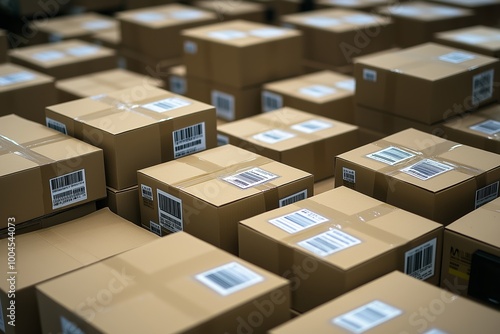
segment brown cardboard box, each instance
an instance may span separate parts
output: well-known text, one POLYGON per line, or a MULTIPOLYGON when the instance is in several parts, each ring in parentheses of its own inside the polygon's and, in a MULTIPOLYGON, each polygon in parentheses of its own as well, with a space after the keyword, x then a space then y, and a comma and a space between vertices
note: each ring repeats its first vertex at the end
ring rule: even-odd
POLYGON ((343 66, 351 64, 354 57, 371 53, 391 48, 394 43, 394 36, 393 25, 390 19, 373 14, 368 14, 363 12, 344 9, 324 9, 288 15, 281 18, 282 25, 302 31, 304 38, 304 58, 310 60, 335 66, 343 66))
POLYGON ((314 73, 298 76, 294 78, 268 83, 263 86, 262 97, 262 111, 266 112, 286 106, 301 110, 321 116, 352 124, 354 120, 354 98, 355 82, 352 77, 340 74, 330 71, 322 71, 314 73))
POLYGON ((333 66, 328 64, 312 61, 305 59, 304 59, 302 63, 303 69, 304 74, 314 73, 320 71, 327 70, 338 73, 348 75, 352 75, 353 71, 353 64, 337 67, 339 66, 333 66))
POLYGON ((321 306, 310 312, 268 332, 271 334, 306 333, 371 333, 376 334, 399 333, 420 333, 433 334, 456 333, 472 333, 476 332, 492 334, 496 333, 500 325, 500 318, 496 312, 483 306, 453 295, 446 291, 421 282, 398 272, 392 272, 332 301, 321 306))
POLYGON ((187 75, 224 85, 239 88, 259 85, 269 81, 282 79, 301 74, 302 46, 302 34, 296 30, 286 29, 258 23, 241 20, 234 20, 181 31, 184 45, 184 64, 186 65, 187 75))
POLYGON ((378 132, 376 131, 370 130, 363 127, 359 127, 358 129, 359 137, 359 142, 360 146, 368 144, 381 139, 385 137, 387 135, 378 132))
POLYGON ((0 63, 3 63, 7 61, 8 42, 7 35, 6 31, 0 29, 0 63))
POLYGON ((116 27, 111 29, 107 29, 103 31, 99 31, 92 35, 91 41, 98 45, 102 45, 110 49, 119 50, 121 45, 121 33, 119 27, 116 27))
POLYGON ((443 247, 443 258, 441 276, 441 286, 453 292, 470 298, 500 310, 500 295, 497 284, 500 273, 499 267, 500 259, 500 199, 496 199, 459 219, 445 228, 443 247))
POLYGON ((289 283, 285 280, 212 246, 185 233, 181 232, 156 241, 37 286, 37 296, 40 306, 43 332, 59 333, 70 327, 82 333, 217 333, 257 332, 262 333, 290 319, 289 283), (108 291, 112 298, 104 304, 105 308, 93 308, 93 304, 83 304, 88 296, 97 296, 97 301, 103 290, 108 291), (115 273, 123 273, 127 279, 115 281, 119 289, 110 290, 110 279, 114 279, 115 273), (79 289, 71 288, 82 285, 79 289))
POLYGON ((9 51, 9 57, 11 62, 28 67, 59 79, 63 79, 75 76, 116 68, 117 64, 117 59, 115 51, 110 49, 86 42, 77 40, 68 40, 57 43, 54 43, 25 47, 9 51))
MULTIPOLYGON (((105 208, 96 212, 75 220, 49 228, 15 237, 15 262, 9 271, 13 273, 15 285, 15 297, 9 296, 10 282, 4 279, 0 284, 0 297, 4 319, 3 323, 6 334, 17 333, 41 333, 39 310, 36 299, 35 286, 64 274, 84 267, 112 256, 148 243, 156 239, 156 236, 115 215, 105 208), (15 300, 15 327, 8 325, 10 311, 6 308, 15 300)), ((114 272, 115 281, 126 278, 123 272, 114 272)), ((0 253, 2 263, 8 264, 7 251, 0 253)), ((9 239, 2 239, 0 244, 3 249, 8 249, 9 239)), ((79 290, 90 281, 79 287, 74 287, 70 290, 79 290)))
POLYGON ((165 234, 183 230, 199 238, 235 254, 238 252, 237 227, 238 221, 275 208, 289 204, 308 196, 313 193, 313 175, 232 145, 225 145, 166 163, 144 169, 138 171, 138 184, 141 189, 140 209, 141 213, 141 223, 147 226, 153 224, 161 226, 165 234))
POLYGON ((316 0, 316 9, 335 8, 340 8, 345 9, 358 10, 368 12, 374 12, 375 9, 380 6, 387 5, 389 1, 385 0, 316 0))
POLYGON ((336 186, 348 186, 362 193, 443 224, 448 224, 498 196, 493 190, 500 179, 500 155, 447 140, 413 129, 408 129, 384 138, 378 141, 337 156, 335 166, 336 186))
POLYGON ((498 89, 494 83, 499 81, 500 63, 498 59, 477 54, 432 43, 428 43, 389 54, 370 57, 364 57, 355 63, 354 75, 356 79, 356 103, 374 109, 386 112, 427 124, 434 124, 456 115, 455 105, 459 105, 462 112, 490 103, 497 99, 498 89))
POLYGON ((139 226, 141 225, 140 220, 140 212, 138 198, 139 198, 138 187, 134 186, 123 190, 117 190, 107 186, 107 205, 111 211, 123 218, 139 226))
POLYGON ((432 41, 433 33, 470 26, 477 24, 473 11, 450 6, 446 6, 420 1, 413 1, 409 3, 397 3, 393 5, 379 8, 378 11, 379 15, 389 16, 395 24, 395 41, 397 46, 404 48, 432 41))
POLYGON ((246 1, 229 2, 217 1, 203 1, 200 0, 192 2, 192 5, 212 12, 216 14, 219 21, 225 21, 238 19, 264 23, 266 20, 266 8, 264 4, 254 3, 246 1))
POLYGON ((334 186, 335 182, 334 177, 323 180, 315 182, 314 187, 314 195, 317 195, 333 189, 334 189, 334 186))
POLYGON ((99 147, 103 148, 106 168, 106 181, 108 186, 120 190, 137 185, 137 170, 171 160, 199 151, 211 148, 216 146, 216 120, 214 107, 152 86, 142 86, 117 91, 99 96, 72 101, 47 107, 46 111, 47 125, 99 147))
POLYGON ((448 5, 465 9, 471 10, 475 13, 476 19, 479 23, 487 25, 500 27, 500 18, 498 14, 500 10, 500 3, 495 0, 431 0, 430 1, 435 3, 448 5))
POLYGON ((104 164, 102 150, 48 128, 40 124, 29 121, 14 115, 0 116, 0 144, 2 148, 0 152, 0 229, 7 226, 8 217, 14 217, 17 224, 55 212, 99 199, 106 196, 105 191, 104 164))
POLYGON ((123 6, 124 8, 129 9, 133 9, 149 7, 155 6, 164 5, 168 3, 179 2, 176 0, 124 0, 123 2, 122 0, 123 6))
POLYGON ((245 220, 241 221, 238 227, 240 257, 276 274, 283 276, 292 282, 292 309, 301 312, 305 312, 395 269, 438 286, 439 280, 443 226, 424 218, 389 205, 344 187, 341 187, 279 209, 272 210, 245 220))
POLYGON ((434 34, 434 41, 437 43, 485 55, 492 57, 500 58, 500 28, 481 26, 474 26, 465 28, 442 32, 434 34))
POLYGON ((180 65, 169 68, 168 78, 166 81, 166 86, 168 90, 174 93, 181 95, 187 95, 187 88, 186 69, 184 65, 180 65))
POLYGON ((218 127, 218 139, 226 137, 229 144, 243 148, 296 168, 303 170, 314 175, 315 182, 333 176, 334 170, 334 159, 336 155, 358 147, 358 130, 356 126, 336 121, 291 108, 285 107, 270 112, 246 118, 242 120, 232 122, 218 127))
POLYGON ((27 68, 13 64, 5 63, 7 64, 0 64, 0 106, 1 104, 0 116, 14 113, 24 118, 44 124, 44 111, 46 106, 57 102, 57 97, 54 78, 27 68))
POLYGON ((129 70, 142 74, 151 76, 155 78, 164 79, 168 76, 168 72, 171 67, 176 66, 182 64, 182 58, 174 58, 160 59, 151 57, 130 49, 120 47, 118 52, 120 56, 124 58, 124 63, 123 67, 129 70))
POLYGON ((100 0, 72 0, 71 2, 74 10, 79 11, 110 11, 114 10, 119 9, 122 4, 122 0, 108 0, 104 1, 100 0))

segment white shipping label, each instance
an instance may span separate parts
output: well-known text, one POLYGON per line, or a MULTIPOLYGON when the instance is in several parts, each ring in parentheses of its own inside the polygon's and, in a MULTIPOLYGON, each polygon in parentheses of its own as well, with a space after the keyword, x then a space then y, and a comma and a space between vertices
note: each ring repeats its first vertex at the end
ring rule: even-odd
POLYGON ((212 105, 216 106, 216 113, 219 118, 229 121, 233 121, 235 117, 235 101, 233 96, 219 91, 213 90, 211 93, 211 99, 212 105))
POLYGON ((468 44, 479 44, 487 42, 490 40, 488 37, 480 35, 474 34, 469 34, 465 33, 463 34, 459 34, 452 37, 454 40, 460 42, 468 44))
POLYGON ((476 57, 475 56, 469 53, 457 51, 440 56, 439 55, 439 60, 451 63, 457 64, 474 59, 476 57))
POLYGON ((209 37, 221 40, 230 40, 239 39, 247 37, 247 35, 245 32, 238 30, 220 30, 222 31, 217 31, 209 32, 208 35, 209 37))
POLYGON ((162 21, 166 20, 166 16, 164 14, 152 12, 143 12, 135 15, 134 14, 134 19, 138 21, 145 22, 155 22, 162 21))
POLYGON ((236 186, 242 189, 246 189, 257 185, 262 184, 279 177, 278 175, 269 172, 257 167, 250 169, 222 178, 223 180, 236 186))
POLYGON ((108 29, 113 27, 113 23, 109 21, 103 20, 94 20, 92 21, 88 21, 82 24, 82 28, 86 30, 90 30, 94 31, 99 30, 108 29))
POLYGON ((292 195, 286 197, 279 200, 279 207, 282 207, 299 201, 303 200, 307 198, 307 189, 305 189, 292 195))
POLYGON ((307 18, 302 22, 305 24, 316 27, 330 27, 335 26, 341 24, 340 20, 328 17, 323 17, 317 16, 319 17, 313 17, 307 18))
POLYGON ((19 72, 8 74, 9 75, 0 76, 0 86, 4 86, 25 82, 30 81, 35 79, 36 77, 33 73, 22 71, 24 72, 19 72))
POLYGON ((152 102, 147 104, 141 105, 141 107, 158 113, 163 113, 169 111, 187 106, 191 104, 191 102, 187 100, 177 97, 171 97, 158 101, 152 102))
POLYGON ((435 238, 421 245, 410 250, 405 253, 405 262, 404 273, 408 275, 416 278, 421 280, 425 280, 433 276, 435 269, 436 251, 436 247, 437 239, 435 238))
POLYGON ((344 167, 343 166, 342 172, 342 176, 344 181, 355 184, 356 182, 356 174, 354 170, 344 167))
POLYGON ((399 163, 405 160, 415 156, 416 155, 406 151, 394 146, 391 146, 382 150, 366 155, 366 157, 374 160, 382 162, 389 165, 394 165, 399 163))
POLYGON ((63 52, 52 50, 54 51, 44 51, 33 54, 32 57, 33 58, 39 61, 44 62, 48 62, 61 59, 65 57, 66 56, 63 52))
POLYGON ((330 95, 335 94, 337 90, 331 87, 330 87, 323 85, 312 85, 310 86, 304 87, 299 90, 302 94, 310 96, 317 98, 319 98, 330 95))
POLYGON ((289 233, 292 234, 296 233, 313 226, 329 221, 329 219, 307 209, 301 209, 296 211, 277 218, 272 219, 268 221, 268 222, 289 233))
POLYGON ((186 79, 181 77, 175 76, 170 76, 169 81, 169 90, 174 93, 181 95, 185 94, 187 90, 187 86, 186 79))
POLYGON ((291 138, 295 137, 295 134, 281 130, 277 129, 273 129, 265 132, 254 135, 252 138, 270 144, 274 144, 291 138))
POLYGON ((50 128, 58 131, 62 133, 67 135, 67 129, 65 124, 58 121, 52 119, 48 117, 46 117, 46 126, 50 128))
POLYGON ((287 32, 283 29, 275 28, 262 28, 260 29, 254 29, 250 31, 249 32, 250 35, 261 38, 270 38, 282 36, 287 32))
POLYGON ((182 200, 172 195, 161 190, 157 189, 158 206, 159 216, 159 224, 164 228, 172 232, 183 231, 182 208, 182 200))
POLYGON ((335 85, 338 89, 339 88, 353 92, 355 91, 355 88, 356 84, 355 79, 347 79, 349 80, 340 81, 335 83, 335 85))
POLYGON ((206 140, 205 123, 203 122, 181 129, 177 130, 173 132, 173 136, 174 158, 177 159, 177 158, 201 151, 206 149, 206 140))
POLYGON ((153 201, 153 193, 152 188, 146 185, 142 184, 141 185, 141 194, 142 198, 152 201, 153 201))
POLYGON ((343 21, 344 21, 351 24, 362 25, 366 25, 376 23, 377 21, 375 18, 369 15, 360 14, 358 15, 352 15, 343 17, 343 21))
POLYGON ((278 109, 283 107, 283 97, 279 94, 274 93, 267 91, 263 91, 262 94, 262 111, 267 112, 278 109))
POLYGON ((369 303, 342 315, 332 319, 333 323, 350 331, 353 333, 362 333, 368 330, 402 314, 403 312, 399 309, 380 301, 376 300, 369 303))
POLYGON ((75 203, 82 201, 87 199, 87 192, 85 174, 85 170, 81 168, 81 170, 66 174, 49 180, 52 202, 52 209, 57 209, 75 203))
POLYGON ((197 45, 195 42, 191 41, 185 41, 184 44, 184 52, 188 54, 196 54, 197 52, 197 45))
POLYGON ((485 204, 497 198, 498 197, 499 189, 499 181, 498 181, 489 185, 477 190, 475 194, 475 209, 476 209, 485 204))
POLYGON ((476 131, 481 132, 488 135, 493 135, 499 132, 500 132, 500 121, 492 120, 488 120, 469 127, 472 130, 476 131))
POLYGON ((374 70, 368 69, 364 68, 366 69, 363 69, 363 78, 365 81, 376 82, 377 80, 377 72, 374 70))
POLYGON ((323 130, 329 128, 333 127, 333 123, 328 122, 321 120, 313 119, 308 121, 307 121, 291 126, 291 128, 297 131, 305 133, 312 133, 323 130))
POLYGON ((76 324, 67 319, 63 316, 61 316, 60 319, 61 329, 61 333, 64 334, 85 334, 76 324))
POLYGON ((343 250, 361 243, 362 241, 344 232, 337 229, 333 229, 302 241, 298 243, 298 245, 320 256, 327 256, 332 254, 343 250))
POLYGON ((6 332, 5 323, 3 312, 3 309, 2 304, 0 299, 0 330, 4 332, 6 332))
POLYGON ((203 12, 198 10, 178 10, 180 11, 175 11, 171 13, 172 17, 178 20, 193 20, 199 18, 203 16, 203 12))
POLYGON ((96 53, 100 50, 100 48, 96 46, 78 46, 80 47, 75 47, 67 49, 66 52, 71 55, 77 57, 83 57, 95 54, 96 53))
POLYGON ((162 236, 162 232, 161 227, 160 225, 152 221, 150 221, 150 231, 155 234, 159 236, 162 236))
POLYGON ((494 70, 492 69, 487 71, 486 71, 476 75, 473 77, 472 100, 472 104, 476 105, 493 97, 493 88, 494 70))
POLYGON ((436 161, 429 159, 424 159, 410 166, 400 170, 400 171, 424 181, 454 169, 452 166, 436 161))
POLYGON ((229 144, 229 137, 224 135, 218 134, 217 135, 217 142, 218 146, 222 146, 228 144, 229 144))
POLYGON ((262 276, 236 262, 231 262, 226 264, 205 272, 199 274, 195 276, 197 280, 201 282, 216 292, 223 296, 229 295, 263 281, 264 279, 262 276))

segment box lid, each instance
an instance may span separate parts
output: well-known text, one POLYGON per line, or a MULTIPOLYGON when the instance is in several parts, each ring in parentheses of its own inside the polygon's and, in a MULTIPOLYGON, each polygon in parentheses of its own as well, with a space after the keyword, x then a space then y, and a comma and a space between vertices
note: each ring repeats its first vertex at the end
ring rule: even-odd
POLYGON ((451 19, 459 17, 471 17, 475 14, 471 10, 436 4, 429 3, 421 1, 416 1, 409 3, 404 3, 380 8, 378 12, 381 14, 402 18, 424 21, 433 21, 451 19))
POLYGON ((25 67, 14 64, 6 63, 4 64, 0 64, 0 94, 10 91, 26 87, 36 86, 42 84, 52 83, 56 80, 54 78, 25 67))
POLYGON ((444 127, 455 129, 471 134, 489 139, 495 141, 500 141, 500 105, 495 104, 493 105, 487 106, 473 113, 469 113, 460 117, 454 118, 448 121, 444 125, 444 127))
POLYGON ((118 27, 116 20, 108 16, 97 14, 99 13, 82 13, 75 15, 70 15, 52 18, 44 21, 38 20, 36 22, 36 26, 39 30, 49 34, 53 34, 52 39, 58 40, 64 38, 64 39, 71 38, 77 38, 83 35, 90 34, 118 27))
POLYGON ((265 5, 261 3, 248 2, 244 1, 240 1, 236 4, 228 2, 221 2, 199 1, 195 1, 191 3, 197 7, 198 7, 215 12, 222 16, 230 14, 231 15, 236 15, 249 13, 260 12, 264 12, 266 9, 265 5))
POLYGON ((435 38, 439 40, 447 40, 453 42, 482 48, 483 49, 494 51, 500 50, 500 29, 492 27, 478 25, 476 26, 459 29, 436 33, 435 38))

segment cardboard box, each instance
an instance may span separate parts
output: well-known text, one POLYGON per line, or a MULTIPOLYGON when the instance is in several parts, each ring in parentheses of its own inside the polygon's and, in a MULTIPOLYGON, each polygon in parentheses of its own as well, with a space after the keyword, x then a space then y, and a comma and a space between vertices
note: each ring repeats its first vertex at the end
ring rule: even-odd
POLYGON ((73 10, 80 11, 112 11, 121 8, 122 0, 108 0, 104 1, 98 0, 72 0, 73 10))
POLYGON ((426 333, 430 334, 451 333, 472 333, 476 331, 483 333, 495 333, 500 325, 500 319, 497 312, 475 303, 414 279, 398 272, 393 272, 319 307, 314 310, 270 331, 271 334, 299 333, 358 333, 367 332, 375 334, 398 333, 426 333))
POLYGON ((477 25, 477 26, 470 27, 442 32, 434 34, 434 41, 437 43, 485 55, 492 57, 500 58, 500 28, 497 28, 477 25))
POLYGON ((333 176, 334 170, 334 159, 336 155, 343 153, 359 146, 358 139, 357 127, 352 125, 336 121, 291 108, 285 107, 270 112, 250 117, 217 127, 219 141, 224 137, 229 144, 243 148, 296 168, 303 170, 314 175, 315 182, 333 176))
MULTIPOLYGON (((35 286, 41 283, 131 249, 141 246, 157 239, 155 235, 117 216, 105 208, 86 216, 57 226, 26 234, 15 236, 15 262, 10 270, 15 273, 11 274, 15 279, 11 282, 4 279, 0 284, 0 296, 4 318, 2 323, 5 327, 5 334, 18 333, 41 333, 39 310, 36 297, 35 286), (7 316, 12 313, 6 308, 15 300, 15 327, 9 325, 10 318, 7 316), (15 282, 15 297, 9 296, 10 284, 15 282)), ((0 258, 3 263, 8 264, 7 252, 0 252, 0 258)), ((4 250, 8 248, 9 239, 2 239, 0 243, 4 250)), ((86 282, 80 286, 70 290, 78 290, 90 282, 86 282)), ((117 280, 123 272, 118 271, 114 274, 117 280)))
POLYGON ((187 75, 224 85, 239 88, 259 85, 266 82, 291 77, 301 73, 302 47, 302 34, 296 30, 280 28, 274 26, 241 20, 235 20, 224 22, 186 30, 181 33, 184 45, 184 64, 186 65, 187 75))
POLYGON ((187 95, 187 88, 186 69, 184 65, 180 65, 169 68, 168 78, 166 84, 167 89, 172 92, 181 95, 187 95))
POLYGON ((124 9, 133 9, 149 7, 163 5, 170 3, 179 2, 175 0, 123 0, 125 1, 122 1, 124 9))
POLYGON ((443 224, 448 224, 498 196, 498 192, 493 191, 500 178, 500 155, 447 140, 413 129, 408 129, 386 137, 381 140, 358 148, 337 156, 335 166, 336 186, 347 186, 362 193, 443 224))
POLYGON ((183 230, 222 249, 237 254, 238 250, 237 229, 238 221, 307 197, 313 193, 313 175, 251 152, 231 145, 225 145, 203 152, 197 153, 191 156, 144 169, 138 171, 138 184, 141 189, 140 207, 142 224, 161 227, 165 234, 183 230))
POLYGON ((374 109, 386 112, 427 124, 434 124, 456 115, 456 104, 464 112, 487 104, 497 100, 498 89, 494 83, 499 81, 499 60, 494 58, 477 54, 432 43, 427 43, 389 54, 370 57, 364 57, 355 63, 354 74, 356 81, 356 103, 374 109))
POLYGON ((0 64, 0 104, 2 107, 0 111, 0 116, 4 116, 8 114, 14 113, 22 117, 39 123, 44 125, 44 111, 46 106, 57 102, 57 97, 54 78, 25 67, 7 63, 5 64, 0 64))
POLYGON ((170 68, 182 64, 182 58, 170 58, 162 59, 150 57, 141 53, 120 46, 119 52, 120 56, 124 58, 124 63, 123 68, 142 74, 151 76, 155 78, 163 79, 167 77, 170 68))
POLYGON ((38 45, 25 47, 9 51, 9 57, 11 62, 28 67, 59 79, 63 79, 80 75, 116 68, 117 64, 117 57, 115 51, 107 48, 86 42, 77 40, 68 40, 63 42, 38 45))
POLYGON ((438 286, 439 280, 443 226, 437 223, 389 205, 344 187, 341 187, 282 208, 266 212, 240 222, 238 229, 240 257, 261 267, 289 279, 292 283, 292 308, 299 312, 305 312, 393 270, 398 270, 438 286))
POLYGON ((1 30, 0 28, 0 63, 3 63, 7 61, 7 54, 9 47, 8 43, 7 34, 5 30, 1 30))
POLYGON ((134 186, 123 190, 117 190, 107 186, 107 199, 106 203, 110 210, 121 217, 139 226, 141 225, 140 220, 139 198, 138 187, 134 186))
POLYGON ((5 228, 9 217, 14 217, 17 224, 55 212, 105 197, 104 163, 102 150, 36 123, 26 120, 15 115, 0 116, 0 145, 2 149, 0 153, 0 228, 5 228))
POLYGON ((491 26, 495 26, 499 27, 500 22, 498 14, 500 10, 500 4, 498 1, 482 0, 429 0, 432 2, 439 4, 443 4, 461 8, 471 10, 474 12, 477 22, 483 24, 491 26))
POLYGON ((186 233, 177 233, 71 273, 37 286, 37 296, 40 306, 43 331, 55 333, 63 331, 70 326, 86 333, 226 333, 246 330, 264 332, 290 319, 289 282, 191 236, 186 233), (99 310, 91 305, 79 306, 89 296, 100 296, 102 290, 109 291, 112 297, 99 310), (117 273, 121 273, 126 279, 113 280, 120 289, 110 290, 110 281, 117 273), (79 289, 71 288, 82 285, 79 289))
POLYGON ((500 310, 500 295, 497 283, 500 276, 500 237, 500 227, 498 223, 500 219, 500 199, 496 199, 459 219, 446 227, 444 236, 443 257, 441 276, 441 287, 463 296, 468 297, 489 306, 500 310))
POLYGON ((343 122, 353 123, 354 119, 354 98, 355 82, 353 77, 336 73, 326 70, 293 78, 265 84, 262 91, 262 111, 265 112, 286 106, 343 122))
POLYGON ((343 66, 351 64, 354 57, 391 48, 394 43, 394 37, 393 24, 390 19, 373 14, 368 14, 363 12, 344 9, 324 9, 283 16, 281 20, 283 26, 299 29, 304 34, 304 58, 310 60, 335 66, 343 66))
POLYGON ((359 139, 359 145, 365 145, 381 139, 385 137, 387 135, 371 130, 367 129, 363 127, 358 127, 359 139))
POLYGON ((137 170, 181 157, 192 153, 211 148, 216 146, 216 120, 214 107, 152 86, 144 86, 121 90, 99 96, 72 101, 47 107, 46 111, 47 125, 94 145, 103 148, 106 168, 106 181, 108 186, 120 190, 137 185, 137 170))
POLYGON ((317 195, 333 189, 334 189, 334 186, 335 182, 334 177, 323 180, 315 182, 314 187, 314 195, 317 195))
POLYGON ((317 9, 336 8, 356 10, 368 12, 373 13, 377 7, 387 5, 388 1, 386 0, 317 0, 315 1, 317 9))
POLYGON ((219 21, 225 21, 238 19, 243 20, 265 23, 266 21, 266 8, 264 4, 254 3, 246 1, 240 1, 233 3, 229 2, 211 1, 203 1, 199 0, 192 2, 192 5, 212 12, 216 14, 219 21))
POLYGON ((111 29, 107 29, 103 31, 99 31, 92 35, 91 40, 93 43, 104 46, 111 49, 119 50, 121 45, 121 32, 119 28, 120 27, 116 27, 111 29))

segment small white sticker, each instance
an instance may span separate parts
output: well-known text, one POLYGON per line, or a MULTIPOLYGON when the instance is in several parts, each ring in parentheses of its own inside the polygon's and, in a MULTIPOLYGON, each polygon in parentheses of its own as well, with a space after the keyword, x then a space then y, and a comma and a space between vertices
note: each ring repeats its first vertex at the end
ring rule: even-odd
POLYGON ((329 221, 329 219, 307 209, 301 209, 296 211, 280 217, 269 220, 268 222, 289 233, 292 234, 296 233, 313 226, 329 221))
POLYGON ((477 57, 469 53, 457 51, 455 51, 441 56, 439 56, 439 60, 451 63, 457 64, 465 62, 473 59, 477 57))
POLYGON ((54 51, 44 51, 33 54, 32 58, 42 62, 48 62, 58 60, 63 58, 67 56, 63 53, 63 52, 52 50, 54 51))
POLYGON ((64 334, 85 334, 83 330, 82 330, 74 323, 67 319, 63 316, 61 316, 60 319, 61 329, 61 333, 64 334))
POLYGON ((215 90, 211 91, 211 99, 212 105, 216 106, 216 111, 217 117, 225 120, 230 121, 234 120, 235 116, 235 101, 232 95, 215 90))
POLYGON ((303 200, 307 198, 307 189, 305 189, 303 190, 298 192, 292 195, 286 197, 279 200, 279 207, 282 207, 299 201, 303 200))
POLYGON ((185 95, 187 91, 187 86, 186 79, 182 77, 174 76, 170 76, 169 79, 169 90, 174 93, 181 95, 185 95))
POLYGON ((263 91, 262 94, 262 111, 267 112, 278 109, 283 107, 283 97, 279 94, 267 91, 263 91))
POLYGON ((205 121, 194 125, 177 130, 172 133, 173 137, 174 157, 175 159, 197 152, 202 151, 206 149, 206 142, 205 121))
POLYGON ((185 41, 184 44, 184 49, 185 53, 190 54, 196 54, 197 52, 197 45, 195 42, 191 41, 185 41))
POLYGON ((358 15, 351 15, 343 17, 343 21, 344 21, 351 24, 360 25, 366 25, 373 24, 377 22, 375 18, 369 15, 360 14, 358 15))
POLYGON ((94 31, 112 28, 113 27, 113 23, 109 21, 103 20, 95 20, 91 21, 88 21, 82 24, 82 28, 86 30, 90 30, 94 31))
POLYGON ((2 76, 0 76, 0 86, 4 86, 25 82, 30 81, 35 79, 36 77, 33 73, 22 71, 24 72, 18 72, 9 74, 2 76))
POLYGON ((171 97, 162 100, 153 102, 143 105, 141 105, 141 107, 158 113, 163 113, 169 111, 187 106, 191 104, 191 102, 187 100, 177 97, 171 97))
POLYGON ((365 81, 376 82, 377 80, 377 72, 374 70, 368 69, 364 68, 366 69, 363 69, 363 78, 365 81))
POLYGON ((321 17, 317 16, 319 17, 314 17, 306 18, 304 21, 305 24, 316 27, 330 27, 335 26, 341 24, 340 20, 328 17, 321 17))
POLYGON ((217 140, 218 146, 222 146, 228 144, 229 144, 229 137, 221 134, 217 134, 217 140))
POLYGON ((155 234, 159 236, 162 236, 162 232, 161 227, 160 225, 152 221, 150 221, 150 231, 155 234))
POLYGON ((310 86, 304 87, 299 90, 300 93, 306 95, 311 96, 315 98, 319 98, 330 95, 334 94, 338 91, 336 89, 323 85, 312 85, 310 86))
POLYGON ((335 86, 339 88, 353 92, 355 91, 355 80, 353 79, 347 79, 349 80, 340 81, 335 83, 335 86))
POLYGON ((162 21, 166 20, 166 16, 163 14, 151 12, 143 12, 135 15, 134 14, 134 19, 138 21, 145 22, 155 22, 162 21))
POLYGON ((344 232, 334 228, 328 231, 322 233, 315 236, 299 242, 298 245, 322 257, 327 256, 351 247, 361 243, 362 241, 344 232))
POLYGON ((489 41, 490 40, 488 37, 480 35, 467 33, 463 33, 465 34, 459 34, 452 37, 455 41, 461 42, 463 43, 475 45, 476 44, 481 44, 489 41))
POLYGON ((499 181, 498 181, 489 185, 477 190, 475 196, 475 209, 476 209, 485 204, 497 198, 498 197, 499 189, 499 181))
POLYGON ((424 181, 444 173, 454 169, 452 166, 436 161, 429 159, 424 159, 412 165, 400 170, 400 171, 424 181))
POLYGON ((408 275, 416 278, 421 280, 425 280, 433 276, 435 269, 436 247, 437 239, 435 238, 410 250, 405 253, 405 260, 404 273, 408 275))
POLYGON ((49 180, 52 202, 52 209, 56 209, 64 207, 68 205, 82 201, 87 199, 87 192, 85 174, 85 170, 81 168, 81 170, 66 174, 49 180))
POLYGON ((473 77, 472 102, 475 106, 480 103, 493 97, 493 88, 494 70, 492 69, 487 71, 486 71, 476 75, 473 77))
POLYGON ((175 11, 171 13, 172 17, 178 20, 192 20, 197 19, 203 16, 203 12, 202 12, 198 10, 178 10, 180 11, 175 11))
POLYGON ((254 29, 250 31, 249 32, 250 35, 261 38, 272 38, 282 36, 286 33, 284 29, 274 28, 261 28, 259 29, 254 29))
POLYGON ((262 184, 279 177, 278 175, 269 172, 257 167, 250 169, 222 178, 223 180, 236 186, 242 189, 247 189, 254 186, 262 184))
POLYGON ((247 37, 247 35, 245 32, 238 30, 222 30, 220 31, 216 31, 210 32, 209 31, 208 36, 215 39, 224 40, 230 40, 239 39, 247 37))
POLYGON ((356 182, 356 174, 354 170, 344 167, 343 166, 342 172, 342 176, 344 181, 355 184, 356 182))
POLYGON ((46 125, 47 127, 58 131, 62 133, 67 135, 67 129, 65 124, 58 121, 52 119, 48 117, 46 117, 46 125))
POLYGON ((270 144, 274 144, 291 138, 295 137, 295 134, 281 130, 277 129, 273 129, 265 132, 254 135, 252 138, 270 144))
POLYGON ((500 132, 500 121, 493 120, 488 120, 475 125, 468 127, 472 130, 480 132, 489 135, 493 135, 499 132, 500 132))
POLYGON ((405 160, 415 156, 415 154, 406 151, 394 146, 391 146, 376 152, 366 155, 366 157, 374 160, 382 162, 389 165, 394 165, 399 163, 405 160))
POLYGON ((78 46, 80 47, 75 47, 67 49, 66 52, 71 55, 77 57, 83 57, 95 54, 96 53, 100 50, 100 48, 96 46, 78 46))
POLYGON ((321 120, 313 119, 297 124, 293 125, 291 128, 297 131, 310 134, 319 131, 329 128, 331 128, 334 124, 327 122, 321 120))
POLYGON ((177 232, 183 230, 182 210, 182 200, 172 195, 161 190, 157 189, 158 206, 159 218, 159 224, 164 228, 172 232, 177 232))
POLYGON ((153 201, 153 193, 152 188, 146 185, 142 184, 141 185, 141 192, 142 198, 144 198, 148 200, 153 201))

